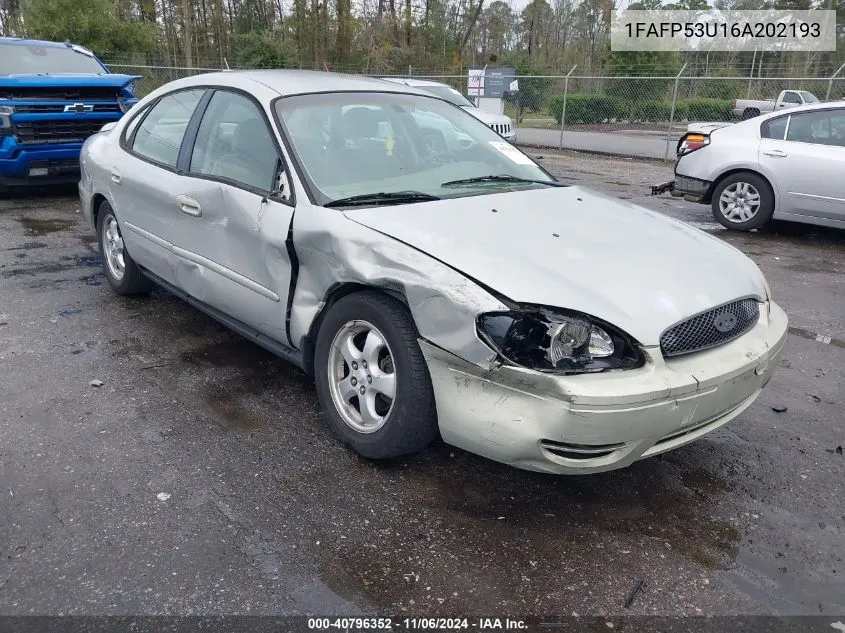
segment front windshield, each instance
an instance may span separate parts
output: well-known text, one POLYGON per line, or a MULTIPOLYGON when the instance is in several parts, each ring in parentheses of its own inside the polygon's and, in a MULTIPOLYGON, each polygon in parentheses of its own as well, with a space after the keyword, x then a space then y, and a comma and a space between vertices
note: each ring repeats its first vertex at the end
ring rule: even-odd
POLYGON ((816 103, 820 101, 816 96, 809 92, 803 91, 799 91, 805 103, 816 103))
POLYGON ((317 203, 322 205, 350 197, 381 193, 408 192, 441 198, 461 197, 518 188, 546 187, 545 182, 555 182, 541 167, 478 120, 463 110, 436 98, 410 94, 361 92, 357 93, 323 93, 282 98, 276 101, 275 107, 317 203), (484 178, 476 182, 454 182, 484 178))
POLYGON ((104 68, 94 57, 68 47, 47 47, 0 44, 0 75, 23 74, 102 74, 106 72, 104 68))
POLYGON ((431 93, 455 105, 462 107, 475 107, 475 105, 455 89, 445 85, 424 85, 415 87, 431 93))

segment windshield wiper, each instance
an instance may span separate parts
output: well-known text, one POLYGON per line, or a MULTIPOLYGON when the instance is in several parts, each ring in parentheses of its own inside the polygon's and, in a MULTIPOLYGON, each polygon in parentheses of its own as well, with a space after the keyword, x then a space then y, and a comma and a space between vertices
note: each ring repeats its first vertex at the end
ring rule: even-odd
POLYGON ((329 207, 379 205, 403 204, 439 200, 440 198, 436 196, 422 192, 414 191, 398 191, 396 192, 383 192, 362 194, 331 201, 322 206, 329 207))
POLYGON ((563 187, 567 186, 565 183, 533 179, 528 179, 506 174, 488 175, 464 179, 448 181, 441 184, 442 187, 469 185, 483 183, 520 183, 541 184, 556 187, 563 187))

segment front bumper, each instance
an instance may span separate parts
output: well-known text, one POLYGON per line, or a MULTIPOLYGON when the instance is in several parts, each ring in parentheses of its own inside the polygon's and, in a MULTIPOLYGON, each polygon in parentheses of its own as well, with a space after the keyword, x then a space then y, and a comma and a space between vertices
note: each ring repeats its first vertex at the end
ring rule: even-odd
POLYGON ((0 146, 0 185, 15 186, 36 186, 46 184, 73 183, 79 180, 79 169, 78 162, 82 143, 70 143, 45 147, 32 147, 12 145, 13 139, 7 137, 0 146))
POLYGON ((634 370, 572 376, 556 376, 509 365, 487 372, 421 340, 434 388, 440 432, 446 442, 474 453, 523 469, 561 474, 588 474, 625 467, 637 460, 670 450, 692 441, 732 420, 750 406, 773 374, 787 336, 787 317, 781 308, 772 303, 761 311, 759 323, 742 337, 716 348, 666 360, 657 348, 645 349, 648 359, 644 367, 634 370))

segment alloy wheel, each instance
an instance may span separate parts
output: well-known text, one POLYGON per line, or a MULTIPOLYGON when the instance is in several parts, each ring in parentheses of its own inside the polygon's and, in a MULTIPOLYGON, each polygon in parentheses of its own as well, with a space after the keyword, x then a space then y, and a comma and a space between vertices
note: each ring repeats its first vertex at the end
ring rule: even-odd
POLYGON ((365 434, 374 433, 384 426, 393 407, 396 395, 396 377, 393 355, 384 335, 371 323, 361 320, 354 320, 343 325, 333 338, 328 355, 328 367, 329 389, 333 403, 345 423, 355 431, 365 434))
POLYGON ((115 280, 119 282, 123 278, 125 271, 124 245, 119 226, 114 216, 110 215, 104 219, 102 231, 103 233, 102 238, 103 254, 110 273, 115 280))

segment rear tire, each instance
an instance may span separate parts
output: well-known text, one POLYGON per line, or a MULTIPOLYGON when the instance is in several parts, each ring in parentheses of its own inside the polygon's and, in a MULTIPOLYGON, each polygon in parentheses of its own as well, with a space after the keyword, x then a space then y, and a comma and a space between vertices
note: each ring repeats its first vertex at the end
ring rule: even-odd
POLYGON ((752 172, 738 172, 727 177, 718 183, 712 195, 711 207, 714 218, 727 229, 746 231, 762 228, 769 223, 773 215, 775 200, 772 188, 762 176, 752 172))
POLYGON ((143 275, 140 269, 128 253, 123 243, 122 233, 114 211, 108 202, 104 201, 100 204, 97 219, 97 231, 103 268, 110 286, 118 295, 131 295, 149 292, 153 286, 153 282, 143 275))
POLYGON ((315 346, 315 378, 319 400, 334 434, 361 456, 373 459, 386 459, 417 452, 428 446, 438 435, 434 395, 427 366, 417 341, 418 333, 408 309, 396 299, 375 291, 366 291, 345 296, 331 306, 320 327, 315 346))
POLYGON ((742 120, 747 120, 756 117, 760 115, 760 110, 755 108, 747 108, 743 111, 742 120))

